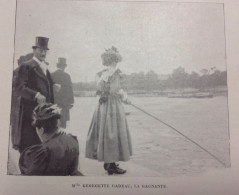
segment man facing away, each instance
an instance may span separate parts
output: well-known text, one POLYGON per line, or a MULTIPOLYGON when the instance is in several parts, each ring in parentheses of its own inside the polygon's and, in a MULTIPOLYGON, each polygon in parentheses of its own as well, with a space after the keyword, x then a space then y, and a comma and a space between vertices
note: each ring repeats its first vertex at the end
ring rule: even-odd
POLYGON ((70 120, 70 108, 74 107, 73 106, 74 100, 73 90, 72 87, 72 83, 70 75, 68 73, 64 72, 66 67, 67 67, 66 60, 65 58, 58 58, 57 68, 59 68, 54 72, 52 73, 52 77, 55 82, 61 85, 61 89, 57 92, 54 93, 54 100, 57 105, 62 109, 62 113, 60 121, 61 121, 61 126, 62 128, 66 128, 66 122, 70 120))
POLYGON ((45 59, 47 54, 48 46, 48 38, 44 37, 36 37, 36 42, 33 47, 33 58, 25 62, 19 67, 17 75, 15 79, 16 86, 14 87, 15 93, 19 95, 18 102, 16 109, 16 115, 13 126, 18 128, 12 128, 12 143, 15 149, 19 149, 20 153, 24 151, 28 147, 32 145, 41 143, 39 138, 36 133, 35 129, 32 125, 32 112, 37 105, 47 102, 52 103, 54 102, 53 86, 58 91, 60 87, 59 85, 55 85, 48 69, 45 59))

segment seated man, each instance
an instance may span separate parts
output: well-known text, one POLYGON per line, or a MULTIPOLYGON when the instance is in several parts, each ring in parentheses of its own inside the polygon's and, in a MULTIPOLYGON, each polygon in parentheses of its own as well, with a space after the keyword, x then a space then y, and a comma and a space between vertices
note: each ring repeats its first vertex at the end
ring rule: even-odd
POLYGON ((78 170, 79 148, 78 142, 76 137, 66 133, 59 131, 59 120, 61 115, 60 112, 61 111, 57 106, 50 103, 46 103, 36 107, 33 112, 33 126, 35 126, 37 134, 42 142, 41 144, 31 146, 25 149, 22 153, 19 160, 19 165, 22 175, 50 175, 54 176, 73 175, 82 175, 78 170))

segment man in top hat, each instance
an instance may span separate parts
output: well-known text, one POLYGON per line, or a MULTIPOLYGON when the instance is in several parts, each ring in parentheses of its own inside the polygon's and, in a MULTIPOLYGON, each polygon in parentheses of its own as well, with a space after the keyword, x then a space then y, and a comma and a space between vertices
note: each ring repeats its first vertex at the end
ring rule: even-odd
POLYGON ((17 117, 18 120, 14 121, 18 124, 13 124, 19 128, 12 128, 12 139, 14 148, 22 152, 28 147, 37 144, 41 143, 32 125, 32 117, 33 109, 38 105, 46 102, 49 103, 53 103, 54 101, 53 87, 59 90, 60 86, 59 85, 55 85, 49 71, 45 60, 48 48, 48 38, 42 37, 36 37, 36 42, 33 47, 33 55, 32 59, 22 63, 18 70, 18 73, 16 77, 14 90, 18 94, 20 98, 17 110, 18 110, 17 117))
POLYGON ((54 72, 52 73, 52 77, 55 82, 56 83, 61 85, 61 89, 57 92, 54 93, 55 101, 55 102, 62 110, 60 122, 61 122, 61 126, 62 128, 66 128, 66 122, 70 120, 70 114, 69 110, 73 107, 74 99, 73 91, 72 87, 72 83, 70 75, 64 71, 67 65, 66 63, 66 59, 64 58, 58 58, 57 68, 59 68, 54 72))

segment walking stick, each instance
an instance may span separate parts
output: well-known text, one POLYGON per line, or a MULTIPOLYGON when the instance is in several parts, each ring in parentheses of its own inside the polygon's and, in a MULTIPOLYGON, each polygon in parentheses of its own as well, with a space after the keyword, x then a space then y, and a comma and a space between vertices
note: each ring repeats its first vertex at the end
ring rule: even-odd
POLYGON ((222 164, 222 165, 226 167, 226 164, 219 159, 207 150, 191 139, 176 129, 170 125, 166 123, 154 116, 147 112, 135 105, 131 103, 129 104, 132 105, 132 106, 146 114, 160 122, 169 127, 184 137, 188 140, 195 144, 196 145, 207 153, 212 157, 222 164))

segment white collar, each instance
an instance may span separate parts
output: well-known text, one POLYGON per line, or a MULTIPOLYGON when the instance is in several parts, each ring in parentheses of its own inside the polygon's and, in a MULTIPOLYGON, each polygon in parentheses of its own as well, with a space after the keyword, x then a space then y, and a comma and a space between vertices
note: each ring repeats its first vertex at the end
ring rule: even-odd
POLYGON ((46 75, 46 72, 48 68, 46 63, 43 61, 42 62, 34 56, 33 59, 34 60, 38 63, 44 74, 46 75))
POLYGON ((34 56, 33 55, 33 60, 34 60, 39 64, 45 64, 46 65, 43 60, 42 63, 39 59, 34 56))
POLYGON ((103 80, 103 81, 108 82, 109 78, 119 69, 115 67, 108 67, 108 69, 107 70, 103 72, 101 76, 97 82, 98 85, 99 83, 99 82, 103 80))

